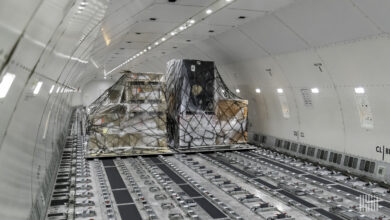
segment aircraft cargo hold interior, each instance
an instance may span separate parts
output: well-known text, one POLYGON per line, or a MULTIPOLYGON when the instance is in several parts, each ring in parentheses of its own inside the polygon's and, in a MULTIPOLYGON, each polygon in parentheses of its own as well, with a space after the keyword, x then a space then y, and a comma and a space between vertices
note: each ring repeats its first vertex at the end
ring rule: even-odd
POLYGON ((386 94, 390 91, 390 1, 382 0, 1 0, 0 5, 0 219, 9 220, 166 220, 196 219, 335 220, 390 220, 390 114, 390 102, 386 94))

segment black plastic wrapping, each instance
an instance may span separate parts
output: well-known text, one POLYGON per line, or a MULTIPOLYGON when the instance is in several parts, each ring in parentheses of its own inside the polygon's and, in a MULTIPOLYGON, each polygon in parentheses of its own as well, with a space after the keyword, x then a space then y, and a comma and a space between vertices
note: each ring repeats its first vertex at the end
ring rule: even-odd
POLYGON ((243 100, 229 90, 223 81, 214 63, 209 61, 189 60, 172 60, 167 63, 166 87, 167 113, 167 120, 168 142, 170 146, 179 149, 195 149, 201 147, 210 147, 222 145, 228 145, 247 142, 247 100, 243 100))

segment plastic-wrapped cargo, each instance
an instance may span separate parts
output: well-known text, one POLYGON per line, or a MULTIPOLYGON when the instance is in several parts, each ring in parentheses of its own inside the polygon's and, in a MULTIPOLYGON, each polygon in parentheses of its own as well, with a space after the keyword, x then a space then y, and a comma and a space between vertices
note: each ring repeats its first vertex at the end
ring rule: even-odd
POLYGON ((155 154, 172 153, 167 145, 166 118, 165 83, 164 74, 148 73, 138 73, 126 72, 114 85, 107 90, 93 103, 89 107, 89 140, 87 152, 89 157, 124 156, 155 154))
POLYGON ((223 145, 229 145, 247 142, 247 109, 248 101, 240 99, 237 95, 231 92, 224 83, 214 63, 210 61, 188 60, 170 60, 167 65, 166 85, 167 115, 167 121, 168 141, 170 146, 180 150, 195 150, 198 148, 210 147, 211 148, 223 145))

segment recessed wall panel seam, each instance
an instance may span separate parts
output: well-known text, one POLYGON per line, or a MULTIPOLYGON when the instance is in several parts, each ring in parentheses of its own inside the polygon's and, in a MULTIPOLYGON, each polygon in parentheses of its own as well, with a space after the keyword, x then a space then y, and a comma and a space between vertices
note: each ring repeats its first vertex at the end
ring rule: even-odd
POLYGON ((324 63, 324 61, 317 51, 317 50, 312 47, 309 42, 300 35, 299 35, 297 31, 296 31, 286 23, 275 13, 274 14, 275 16, 280 22, 300 39, 310 48, 313 48, 313 51, 321 61, 324 65, 325 71, 331 81, 333 85, 334 91, 335 91, 339 107, 341 118, 341 122, 343 130, 343 140, 344 152, 345 154, 346 144, 346 130, 344 113, 343 111, 341 99, 339 92, 336 86, 336 84, 334 80, 331 76, 328 69, 324 63))
MULTIPOLYGON (((255 41, 242 30, 239 28, 238 27, 239 32, 249 40, 252 42, 267 53, 274 61, 278 66, 280 69, 282 74, 286 80, 288 84, 288 88, 290 89, 292 93, 293 101, 295 108, 297 116, 297 125, 299 132, 301 129, 301 123, 300 112, 298 107, 297 98, 294 92, 293 86, 292 85, 285 72, 286 72, 283 67, 276 58, 276 57, 272 55, 269 51, 265 50, 264 47, 255 41)), ((299 134, 297 137, 299 141, 299 134)))

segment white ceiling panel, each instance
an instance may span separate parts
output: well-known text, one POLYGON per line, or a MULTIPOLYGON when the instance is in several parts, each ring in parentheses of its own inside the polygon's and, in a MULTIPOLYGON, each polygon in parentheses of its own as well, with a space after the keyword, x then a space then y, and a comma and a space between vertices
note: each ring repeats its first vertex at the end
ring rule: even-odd
POLYGON ((104 26, 105 32, 112 38, 116 39, 120 37, 128 31, 135 22, 131 20, 132 21, 127 21, 123 23, 118 23, 115 27, 111 27, 109 30, 105 30, 107 29, 107 26, 104 26))
POLYGON ((320 46, 325 44, 347 40, 355 39, 370 35, 377 34, 378 32, 374 26, 347 0, 328 0, 324 1, 314 0, 304 0, 296 4, 295 4, 276 12, 277 16, 280 18, 296 32, 313 46, 320 46))
MULTIPOLYGON (((207 6, 213 3, 216 0, 178 0, 174 3, 168 3, 171 4, 179 5, 194 6, 207 6)), ((156 0, 157 3, 167 3, 167 0, 156 0)))
POLYGON ((131 49, 143 49, 148 45, 150 44, 146 42, 134 42, 132 43, 126 48, 131 49))
POLYGON ((137 12, 141 10, 151 4, 155 0, 130 0, 132 1, 126 0, 117 0, 113 1, 110 1, 110 3, 106 12, 107 17, 108 16, 112 16, 115 15, 121 10, 127 11, 129 16, 131 16, 135 14, 137 12))
POLYGON ((181 34, 177 35, 173 38, 172 39, 173 42, 177 42, 183 44, 187 44, 202 40, 207 39, 208 37, 208 35, 197 35, 191 34, 193 35, 187 34, 181 34))
POLYGON ((174 52, 173 49, 166 49, 160 48, 162 49, 157 49, 153 50, 150 52, 147 53, 149 54, 142 56, 145 57, 150 57, 154 56, 158 57, 162 57, 166 56, 171 53, 174 52))
POLYGON ((132 42, 152 42, 156 40, 161 37, 161 33, 157 33, 143 32, 140 34, 136 34, 135 32, 131 32, 122 38, 122 42, 121 45, 125 45, 129 44, 131 45, 132 42), (131 43, 127 43, 127 42, 131 42, 131 43))
POLYGON ((226 49, 232 58, 233 56, 236 61, 238 61, 246 59, 252 59, 267 56, 267 53, 257 45, 254 43, 238 30, 234 29, 219 35, 217 37, 216 35, 216 40, 223 45, 224 49, 226 49))
POLYGON ((255 20, 244 25, 239 28, 247 34, 255 41, 259 44, 268 52, 272 54, 277 54, 295 51, 307 48, 307 45, 297 35, 290 30, 277 19, 273 15, 269 15, 255 20))
POLYGON ((189 59, 204 60, 209 60, 209 58, 197 48, 195 46, 191 45, 189 45, 189 46, 182 49, 180 49, 180 53, 183 54, 185 59, 189 59))
POLYGON ((159 45, 156 49, 165 50, 177 49, 182 48, 188 46, 188 43, 180 43, 176 41, 170 40, 168 41, 163 44, 159 45), (177 48, 174 48, 175 47, 177 48))
MULTIPOLYGON (((167 53, 163 54, 157 52, 153 52, 153 54, 155 54, 157 58, 160 62, 161 63, 165 64, 165 66, 167 62, 172 59, 178 59, 182 57, 182 55, 180 53, 176 52, 167 53)), ((140 65, 147 65, 146 63, 142 64, 141 64, 142 62, 141 61, 140 65)))
POLYGON ((119 10, 129 4, 130 3, 126 0, 117 0, 115 1, 110 1, 108 4, 107 10, 106 11, 106 15, 109 15, 114 13, 118 10, 119 10))
POLYGON ((217 25, 222 25, 231 26, 229 27, 240 25, 245 23, 256 18, 264 15, 264 12, 254 11, 245 10, 231 9, 224 9, 219 11, 207 18, 207 22, 210 24, 217 25), (239 19, 240 15, 245 17, 245 19, 239 19))
POLYGON ((246 10, 267 11, 273 11, 277 9, 288 5, 295 1, 293 0, 238 0, 232 4, 229 8, 243 9, 246 10))
POLYGON ((204 54, 211 60, 221 64, 231 62, 232 60, 229 56, 221 47, 221 46, 215 39, 211 38, 206 40, 198 42, 193 46, 195 46, 204 54))
POLYGON ((216 25, 210 24, 209 20, 206 20, 201 23, 197 24, 191 28, 183 32, 184 34, 189 35, 193 35, 191 34, 198 35, 204 35, 209 36, 218 34, 223 32, 231 28, 231 26, 223 25, 216 25), (211 30, 212 32, 209 31, 211 30))
POLYGON ((158 22, 159 21, 168 22, 180 22, 184 21, 192 16, 201 10, 202 10, 203 7, 193 6, 185 6, 173 4, 153 4, 153 5, 141 12, 137 15, 135 16, 135 20, 139 21, 148 20, 151 18, 156 18, 158 22))
POLYGON ((390 33, 390 21, 389 17, 390 9, 390 1, 388 0, 369 0, 371 1, 363 0, 353 0, 364 13, 370 17, 381 29, 388 33, 390 33))
POLYGON ((135 33, 138 32, 143 33, 147 32, 152 33, 164 33, 164 34, 168 32, 180 24, 181 23, 165 23, 159 22, 147 21, 145 22, 140 22, 135 24, 131 27, 131 31, 135 33))
POLYGON ((135 20, 131 18, 131 14, 126 10, 122 9, 123 10, 119 10, 114 14, 105 19, 102 26, 106 31, 107 32, 111 34, 111 33, 115 33, 115 32, 118 28, 124 24, 127 26, 128 26, 134 23, 136 21, 135 20))

